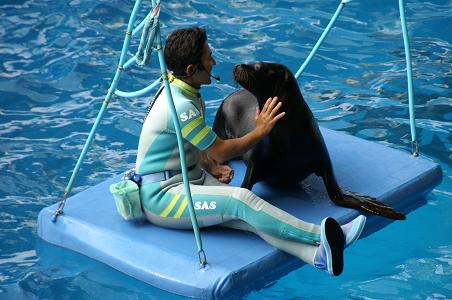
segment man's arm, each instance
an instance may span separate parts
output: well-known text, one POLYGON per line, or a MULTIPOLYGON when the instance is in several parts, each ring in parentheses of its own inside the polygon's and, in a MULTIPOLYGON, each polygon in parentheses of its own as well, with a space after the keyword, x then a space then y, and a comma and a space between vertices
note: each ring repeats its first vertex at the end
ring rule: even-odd
POLYGON ((201 152, 200 161, 200 165, 201 163, 202 168, 208 171, 210 171, 211 167, 213 167, 214 163, 214 160, 208 156, 205 152, 201 152))
POLYGON ((217 137, 214 143, 210 147, 205 150, 205 153, 216 161, 222 163, 236 157, 241 155, 249 150, 260 141, 263 137, 269 133, 279 119, 280 119, 285 115, 285 111, 277 115, 278 110, 281 106, 281 103, 277 101, 277 97, 273 98, 269 98, 265 104, 261 112, 256 107, 256 128, 244 136, 239 138, 224 140, 217 137))

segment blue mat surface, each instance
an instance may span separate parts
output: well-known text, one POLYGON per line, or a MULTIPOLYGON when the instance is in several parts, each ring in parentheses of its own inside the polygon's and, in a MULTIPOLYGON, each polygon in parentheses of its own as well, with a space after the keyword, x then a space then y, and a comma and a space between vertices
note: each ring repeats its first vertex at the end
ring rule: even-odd
MULTIPOLYGON (((120 175, 71 197, 67 202, 64 213, 55 224, 50 220, 58 204, 44 208, 38 216, 38 234, 46 241, 76 251, 100 261, 120 271, 164 290, 181 295, 200 298, 218 298, 246 293, 303 265, 299 259, 273 248, 258 237, 250 233, 215 227, 202 229, 202 240, 209 264, 204 270, 199 267, 195 240, 192 231, 174 230, 157 227, 149 223, 138 224, 124 221, 116 211, 113 198, 109 191, 109 185, 119 180, 120 175)), ((407 213, 425 204, 425 195, 441 182, 442 171, 439 165, 425 158, 412 156, 408 153, 390 148, 342 133, 321 128, 331 157, 338 182, 344 189, 374 196, 400 210, 407 213)), ((328 198, 322 180, 314 175, 302 182, 301 187, 288 190, 276 189, 261 183, 255 185, 253 191, 261 197, 300 218, 319 224, 324 217, 331 216, 343 224, 357 216, 358 212, 354 210, 335 206, 328 198)), ((369 215, 363 236, 368 235, 389 224, 391 220, 369 215)), ((239 185, 244 175, 244 164, 235 160, 232 164, 236 175, 232 184, 239 185)))

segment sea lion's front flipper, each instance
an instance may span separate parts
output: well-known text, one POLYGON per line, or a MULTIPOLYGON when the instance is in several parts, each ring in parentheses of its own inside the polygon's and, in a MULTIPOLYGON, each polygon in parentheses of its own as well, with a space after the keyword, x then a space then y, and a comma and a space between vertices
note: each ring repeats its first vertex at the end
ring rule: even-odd
POLYGON ((254 184, 253 180, 253 176, 254 168, 255 165, 253 160, 248 160, 247 162, 246 160, 247 167, 245 175, 241 185, 242 188, 247 188, 245 189, 251 190, 254 184))
POLYGON ((402 213, 395 210, 391 207, 379 201, 375 198, 369 196, 347 191, 342 191, 342 199, 338 199, 338 197, 333 201, 338 205, 346 207, 354 208, 392 219, 399 220, 405 220, 406 216, 402 213))

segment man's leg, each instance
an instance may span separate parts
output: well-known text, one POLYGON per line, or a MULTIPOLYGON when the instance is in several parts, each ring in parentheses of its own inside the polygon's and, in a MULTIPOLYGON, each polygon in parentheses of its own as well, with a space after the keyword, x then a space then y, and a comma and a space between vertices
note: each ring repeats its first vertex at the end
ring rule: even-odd
POLYGON ((278 238, 257 230, 244 221, 238 220, 234 220, 221 224, 221 226, 251 232, 259 236, 269 244, 277 248, 294 256, 299 258, 310 265, 314 266, 314 259, 319 246, 296 242, 278 238))
MULTIPOLYGON (((198 223, 200 227, 215 225, 234 220, 240 220, 247 223, 258 234, 269 243, 300 258, 309 264, 313 264, 313 257, 320 239, 320 226, 300 220, 278 208, 273 206, 246 189, 222 185, 212 176, 208 175, 204 185, 191 185, 192 197, 197 214, 198 223)), ((159 226, 183 229, 187 229, 192 227, 184 191, 184 186, 181 184, 169 189, 164 196, 150 209, 145 209, 146 215, 151 222, 159 226)))

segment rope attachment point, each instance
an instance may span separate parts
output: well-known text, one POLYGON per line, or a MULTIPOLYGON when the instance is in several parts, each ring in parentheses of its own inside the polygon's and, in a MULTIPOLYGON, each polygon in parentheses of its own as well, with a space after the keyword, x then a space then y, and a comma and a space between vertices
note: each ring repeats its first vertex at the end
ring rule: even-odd
POLYGON ((204 250, 200 250, 199 252, 198 250, 199 261, 202 268, 206 268, 205 267, 207 264, 207 260, 204 250))
POLYGON ((159 29, 160 0, 159 2, 158 0, 153 8, 151 13, 147 19, 146 19, 141 38, 140 43, 136 55, 135 54, 137 64, 142 66, 148 64, 150 60, 151 54, 155 40, 157 35, 160 34, 159 29))
POLYGON ((165 81, 169 79, 168 73, 165 71, 161 71, 162 76, 161 77, 163 81, 165 81))
POLYGON ((419 156, 419 152, 420 148, 419 144, 417 140, 413 141, 412 142, 412 152, 413 156, 417 157, 419 156))
POLYGON ((63 208, 64 210, 65 203, 69 195, 69 193, 67 192, 65 192, 63 198, 64 199, 60 201, 59 205, 52 218, 52 222, 56 222, 57 218, 64 213, 63 208))

